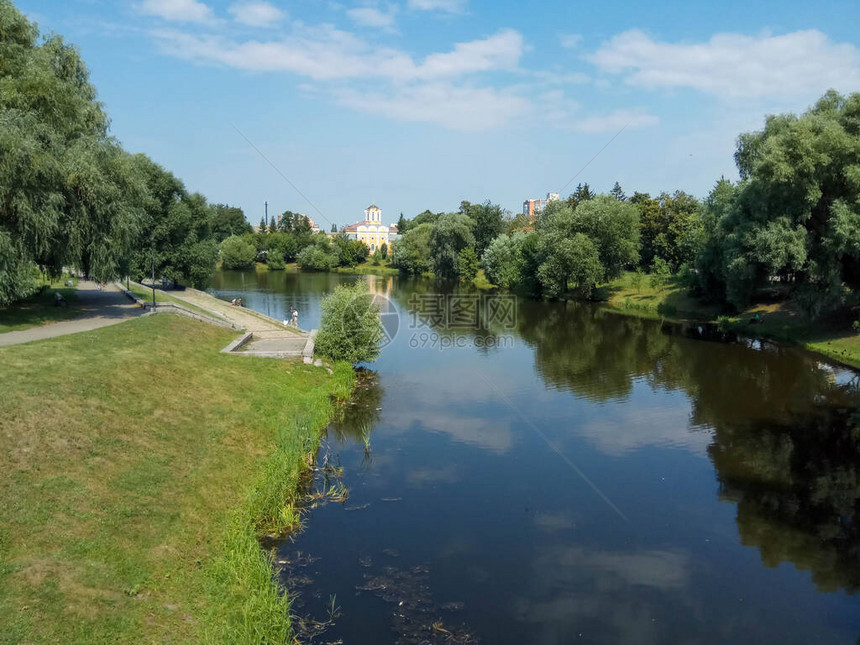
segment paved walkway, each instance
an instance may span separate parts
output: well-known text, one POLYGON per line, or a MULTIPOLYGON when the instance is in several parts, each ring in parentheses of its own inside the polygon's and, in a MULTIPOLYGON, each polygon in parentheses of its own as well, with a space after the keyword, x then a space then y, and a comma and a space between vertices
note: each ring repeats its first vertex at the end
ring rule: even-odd
POLYGON ((96 282, 80 280, 77 287, 77 291, 81 312, 79 317, 69 320, 46 324, 19 331, 0 334, 0 346, 15 345, 64 335, 92 330, 119 323, 143 314, 143 310, 132 302, 112 285, 106 286, 105 291, 99 291, 96 282))
POLYGON ((236 325, 253 334, 251 342, 246 344, 240 351, 246 355, 258 355, 302 356, 307 347, 312 347, 311 335, 304 330, 286 327, 283 323, 243 307, 236 307, 207 293, 192 289, 187 289, 180 291, 171 291, 170 295, 176 299, 220 315, 236 325))
POLYGON ((219 315, 247 331, 254 332, 255 336, 262 332, 279 332, 279 335, 291 336, 304 335, 300 332, 296 333, 285 329, 283 324, 263 316, 242 307, 237 307, 208 294, 192 289, 186 289, 182 291, 174 291, 164 292, 177 299, 215 313, 219 315))

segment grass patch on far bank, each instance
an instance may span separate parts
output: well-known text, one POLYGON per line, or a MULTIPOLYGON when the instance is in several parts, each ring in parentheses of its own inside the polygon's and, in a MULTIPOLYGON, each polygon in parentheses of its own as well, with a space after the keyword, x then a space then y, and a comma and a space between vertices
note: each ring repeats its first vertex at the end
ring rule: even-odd
POLYGON ((473 285, 480 290, 486 290, 495 289, 498 287, 490 282, 485 273, 483 269, 479 269, 475 277, 472 281, 473 285))
POLYGON ((860 336, 851 325, 858 315, 846 310, 820 320, 812 321, 805 317, 790 300, 784 300, 754 304, 739 313, 728 315, 717 305, 703 302, 692 296, 673 278, 664 284, 652 286, 649 274, 643 274, 638 279, 635 273, 627 272, 619 279, 601 287, 597 297, 606 301, 610 309, 626 314, 652 318, 688 319, 719 323, 726 328, 749 336, 767 338, 794 343, 853 366, 860 368, 860 336))
POLYGON ((65 282, 70 279, 77 285, 77 279, 65 275, 58 279, 44 282, 48 287, 26 299, 6 307, 0 307, 0 333, 17 331, 44 324, 74 318, 81 314, 75 287, 65 287, 65 282), (59 307, 55 305, 55 292, 61 293, 67 302, 67 306, 59 307))
POLYGON ((597 289, 596 299, 606 301, 611 308, 624 312, 634 313, 645 317, 660 318, 689 318, 706 320, 715 319, 721 312, 721 308, 716 305, 705 303, 688 294, 686 289, 674 277, 662 284, 651 284, 651 275, 626 272, 618 279, 597 289))
POLYGON ((338 365, 332 377, 323 369, 287 361, 230 356, 218 352, 236 333, 179 316, 148 316, 99 330, 0 349, 0 386, 5 396, 0 422, 0 643, 131 643, 148 642, 283 643, 288 636, 287 603, 273 582, 271 565, 257 544, 257 534, 294 521, 290 507, 300 473, 333 409, 330 396, 347 396, 354 376, 349 365, 338 365))
POLYGON ((400 272, 397 269, 390 266, 390 258, 382 261, 379 265, 374 265, 371 260, 359 264, 354 267, 333 267, 332 272, 351 274, 366 275, 368 274, 385 276, 390 275, 396 275, 400 272))

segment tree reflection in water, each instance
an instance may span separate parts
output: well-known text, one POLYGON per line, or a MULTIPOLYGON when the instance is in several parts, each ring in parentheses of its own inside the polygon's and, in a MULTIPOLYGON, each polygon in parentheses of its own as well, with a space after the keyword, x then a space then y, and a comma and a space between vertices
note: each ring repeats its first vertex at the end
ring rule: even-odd
POLYGON ((700 329, 623 317, 592 307, 570 303, 562 305, 522 301, 518 313, 518 331, 522 339, 533 347, 537 370, 548 386, 596 401, 627 398, 640 378, 654 388, 685 391, 692 403, 690 428, 711 427, 714 439, 708 449, 720 486, 719 497, 737 504, 737 526, 743 544, 759 548, 764 565, 774 567, 785 561, 810 572, 819 590, 856 592, 860 586, 860 417, 856 379, 849 384, 837 384, 830 369, 806 352, 770 344, 755 344, 761 351, 752 351, 745 341, 727 344, 717 355, 706 344, 688 339, 704 335, 700 329))
POLYGON ((368 445, 373 427, 378 423, 384 392, 379 376, 375 371, 359 367, 356 371, 356 384, 352 395, 339 414, 330 424, 328 430, 338 441, 344 442, 348 439, 368 445))

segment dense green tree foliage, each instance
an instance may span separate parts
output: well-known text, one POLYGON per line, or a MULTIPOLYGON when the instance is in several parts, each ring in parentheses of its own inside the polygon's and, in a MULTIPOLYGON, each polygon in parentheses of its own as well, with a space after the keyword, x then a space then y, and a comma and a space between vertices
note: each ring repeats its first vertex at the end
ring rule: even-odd
POLYGON ((599 195, 580 203, 574 210, 562 203, 550 204, 538 220, 537 231, 542 238, 550 234, 571 237, 578 233, 585 235, 592 241, 598 253, 602 267, 601 280, 613 280, 627 267, 634 265, 639 260, 639 213, 635 206, 620 202, 606 195, 599 195))
POLYGON ((536 234, 499 235, 490 245, 481 259, 489 280, 501 286, 515 287, 535 293, 541 292, 551 297, 561 297, 572 287, 581 295, 588 298, 597 284, 617 277, 623 270, 636 264, 639 258, 639 211, 636 206, 606 195, 599 195, 580 202, 574 209, 566 201, 549 204, 536 220, 536 234))
POLYGON ((581 203, 593 199, 594 193, 592 192, 588 183, 579 183, 572 194, 567 198, 566 203, 568 206, 574 209, 581 203))
POLYGON ((283 232, 295 234, 300 237, 305 236, 310 236, 312 231, 308 216, 288 210, 283 212, 280 219, 277 223, 277 229, 283 232))
POLYGON ((137 175, 144 179, 147 190, 142 232, 137 241, 130 272, 138 278, 151 275, 150 244, 154 244, 156 277, 163 277, 181 284, 185 283, 201 289, 208 286, 218 258, 218 245, 212 237, 209 225, 210 210, 204 197, 198 194, 188 194, 181 181, 142 154, 133 157, 137 175))
POLYGON ((344 266, 353 267, 365 261, 369 254, 369 249, 363 241, 357 240, 351 240, 344 234, 340 234, 332 240, 333 249, 338 260, 339 266, 344 266))
POLYGON ((433 225, 430 232, 430 253, 434 273, 437 277, 445 279, 454 278, 460 276, 460 252, 469 247, 474 247, 475 239, 473 234, 474 222, 470 217, 457 213, 448 213, 440 216, 433 225))
POLYGON ((610 191, 610 195, 617 200, 623 202, 627 200, 627 198, 619 182, 616 181, 613 187, 610 191))
POLYGON ((487 278, 490 282, 504 288, 510 288, 520 283, 522 279, 524 270, 523 245, 527 234, 520 232, 509 235, 505 234, 500 235, 493 240, 482 256, 481 264, 487 278))
POLYGON ((553 226, 542 232, 539 237, 539 255, 541 259, 537 276, 545 294, 551 297, 558 297, 565 294, 572 282, 579 294, 585 297, 590 296, 594 287, 602 278, 603 270, 597 248, 591 238, 584 234, 572 232, 565 226, 553 226))
POLYGON ((245 269, 253 267, 256 260, 257 254, 255 246, 244 236, 231 236, 223 241, 220 246, 221 259, 224 267, 228 269, 245 269))
POLYGON ((768 116, 762 130, 741 135, 735 157, 742 181, 730 191, 725 183, 718 184, 708 201, 707 242, 699 263, 701 274, 700 285, 703 292, 739 307, 750 301, 756 290, 777 280, 790 286, 798 302, 812 316, 843 302, 850 291, 860 287, 860 116, 860 93, 844 97, 831 90, 802 116, 788 114, 768 116))
POLYGON ((374 361, 379 356, 381 342, 384 336, 379 308, 374 295, 369 290, 366 282, 359 281, 351 285, 338 285, 333 293, 323 299, 320 329, 315 340, 315 350, 320 354, 334 360, 345 360, 351 363, 374 361))
POLYGON ((241 208, 231 206, 223 204, 213 204, 209 206, 209 224, 212 235, 218 243, 233 235, 241 235, 252 232, 252 227, 245 217, 244 213, 241 208))
POLYGON ((657 258, 664 259, 673 270, 677 270, 682 264, 690 264, 695 262, 701 241, 702 225, 700 215, 700 203, 696 198, 680 190, 672 194, 662 193, 656 198, 652 198, 646 193, 636 193, 628 200, 637 206, 640 212, 641 246, 640 254, 642 267, 650 267, 657 258))
POLYGON ((432 225, 426 223, 415 226, 411 226, 406 233, 393 243, 393 252, 392 265, 402 273, 414 275, 418 275, 431 270, 432 266, 430 248, 430 238, 432 225))
POLYGON ((428 209, 417 215, 413 219, 408 222, 410 229, 425 223, 430 224, 434 224, 443 213, 433 213, 428 209))
POLYGON ((8 1, 0 0, 0 252, 0 305, 31 293, 35 264, 56 275, 65 266, 77 266, 103 280, 118 274, 126 264, 141 226, 145 188, 134 172, 133 161, 107 133, 108 119, 89 80, 88 70, 75 49, 59 36, 49 36, 41 42, 36 28, 8 1))
POLYGON ((461 280, 466 281, 474 280, 480 268, 480 262, 474 248, 470 247, 466 247, 460 251, 458 261, 458 274, 461 280))
POLYGON ((322 271, 328 270, 338 265, 338 257, 333 251, 324 249, 320 244, 311 244, 303 249, 298 255, 296 261, 300 268, 305 270, 322 271))
POLYGON ((217 259, 217 243, 212 237, 212 225, 223 223, 201 196, 188 194, 180 181, 142 155, 130 156, 108 133, 108 119, 89 80, 89 73, 75 48, 55 34, 40 40, 38 30, 7 0, 0 0, 0 304, 7 304, 32 292, 36 265, 56 276, 65 267, 75 268, 102 281, 125 275, 149 275, 152 269, 148 252, 154 243, 156 276, 203 287, 208 283, 217 259))
POLYGON ((396 226, 398 234, 402 235, 406 233, 409 227, 409 221, 404 216, 402 212, 401 212, 396 226))
POLYGON ((477 255, 481 256, 492 241, 504 231, 505 213, 499 204, 492 204, 489 200, 482 204, 472 204, 467 201, 461 202, 459 213, 469 217, 475 223, 472 230, 474 237, 474 249, 477 255))

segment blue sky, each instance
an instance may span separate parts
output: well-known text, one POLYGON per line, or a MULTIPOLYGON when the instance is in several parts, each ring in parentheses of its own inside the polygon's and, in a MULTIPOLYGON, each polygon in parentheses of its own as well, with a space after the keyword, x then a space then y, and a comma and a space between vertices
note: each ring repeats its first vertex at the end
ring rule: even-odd
POLYGON ((455 210, 461 200, 497 202, 517 213, 524 199, 558 191, 623 127, 623 131, 563 192, 566 196, 580 180, 604 192, 618 179, 627 192, 682 189, 703 197, 720 175, 736 178, 732 155, 737 134, 761 126, 765 113, 805 110, 824 90, 860 91, 860 2, 736 2, 641 3, 608 1, 598 3, 453 0, 336 1, 324 0, 18 0, 18 6, 46 32, 55 31, 78 45, 112 121, 112 132, 131 152, 144 152, 212 201, 242 206, 250 222, 259 222, 266 200, 271 214, 288 209, 307 213, 323 226, 358 221, 371 200, 379 205, 387 222, 425 210, 455 210), (301 191, 307 201, 262 158, 261 153, 301 191))

